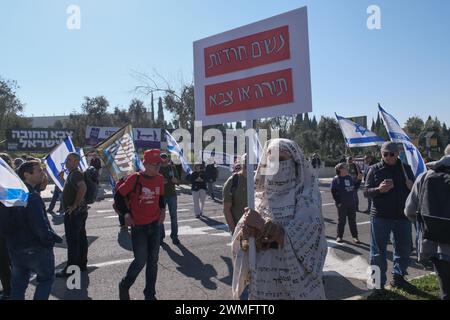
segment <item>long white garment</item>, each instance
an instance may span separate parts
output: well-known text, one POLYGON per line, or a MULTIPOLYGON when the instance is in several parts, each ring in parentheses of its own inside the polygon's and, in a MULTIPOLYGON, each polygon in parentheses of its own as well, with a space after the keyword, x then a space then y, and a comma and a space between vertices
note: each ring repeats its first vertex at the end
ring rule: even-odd
POLYGON ((322 202, 317 179, 299 147, 295 142, 283 139, 275 139, 266 143, 263 154, 261 164, 257 171, 255 178, 255 209, 266 219, 271 219, 282 226, 285 232, 284 248, 256 251, 256 265, 255 270, 250 271, 248 252, 240 249, 239 233, 242 228, 242 219, 238 224, 235 231, 232 244, 232 250, 234 270, 233 281, 233 298, 238 299, 246 283, 250 284, 249 300, 255 300, 326 299, 322 280, 324 264, 327 252, 327 246, 325 234, 325 228, 322 215, 322 202), (271 164, 268 158, 274 148, 291 155, 293 160, 280 162, 280 168, 275 175, 262 175, 263 169, 271 164))
POLYGON ((195 216, 199 216, 202 212, 203 213, 205 201, 206 199, 206 190, 202 189, 201 189, 197 191, 192 191, 193 200, 194 204, 194 210, 195 216))

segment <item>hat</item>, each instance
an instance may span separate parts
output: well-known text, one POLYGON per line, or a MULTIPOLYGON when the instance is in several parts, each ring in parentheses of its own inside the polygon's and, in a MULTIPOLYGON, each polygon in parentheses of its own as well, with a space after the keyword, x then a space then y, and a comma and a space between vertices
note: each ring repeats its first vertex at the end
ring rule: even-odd
POLYGON ((381 148, 381 152, 389 152, 398 153, 399 151, 397 143, 393 142, 385 142, 382 146, 381 148))
POLYGON ((162 162, 160 151, 159 149, 151 149, 144 152, 144 157, 143 164, 156 164, 162 162))

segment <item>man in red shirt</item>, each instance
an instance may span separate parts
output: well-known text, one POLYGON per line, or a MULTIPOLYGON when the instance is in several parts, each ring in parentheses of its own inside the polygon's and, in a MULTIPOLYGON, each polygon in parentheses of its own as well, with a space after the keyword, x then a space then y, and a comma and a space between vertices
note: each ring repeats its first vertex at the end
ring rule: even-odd
POLYGON ((163 222, 165 217, 164 186, 164 177, 159 172, 161 162, 160 151, 157 149, 145 150, 143 163, 145 168, 145 172, 135 173, 129 176, 126 180, 118 189, 115 195, 115 201, 118 210, 125 220, 125 224, 131 228, 131 234, 134 259, 129 268, 126 275, 119 284, 119 296, 121 300, 130 300, 129 290, 144 267, 146 265, 146 286, 144 292, 145 300, 156 300, 156 292, 155 288, 157 275, 157 266, 159 254, 160 234, 159 224, 163 222))

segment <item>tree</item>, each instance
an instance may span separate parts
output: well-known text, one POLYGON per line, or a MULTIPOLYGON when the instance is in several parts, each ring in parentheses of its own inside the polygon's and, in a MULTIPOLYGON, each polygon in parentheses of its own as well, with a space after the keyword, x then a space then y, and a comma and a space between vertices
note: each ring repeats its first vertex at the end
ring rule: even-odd
POLYGON ((114 126, 121 127, 125 126, 126 124, 131 123, 131 120, 128 111, 125 109, 121 109, 120 107, 116 106, 114 110, 114 112, 113 116, 114 120, 113 119, 114 126))
POLYGON ((411 117, 406 121, 405 130, 407 132, 415 137, 419 137, 420 133, 423 131, 424 127, 424 123, 422 119, 416 116, 412 116, 414 117, 411 117))
POLYGON ((30 121, 26 120, 21 114, 24 109, 24 105, 16 95, 16 91, 19 87, 16 81, 6 80, 0 77, 0 141, 5 139, 5 132, 6 130, 14 127, 19 128, 26 128, 31 126, 30 121))
POLYGON ((147 109, 146 109, 143 101, 138 99, 133 99, 130 104, 128 111, 132 126, 135 128, 142 128, 149 127, 153 124, 151 120, 151 119, 148 118, 147 109))
POLYGON ((86 125, 93 126, 111 126, 111 118, 107 111, 109 104, 108 100, 103 96, 92 97, 84 97, 84 101, 81 107, 82 111, 86 116, 86 125))
POLYGON ((312 121, 311 124, 311 129, 313 130, 317 130, 317 127, 318 123, 316 119, 316 116, 314 116, 312 121))
POLYGON ((183 84, 178 93, 172 87, 164 78, 155 71, 156 75, 152 76, 141 72, 133 71, 132 75, 139 83, 134 89, 135 92, 146 96, 153 94, 151 93, 159 92, 163 94, 163 100, 165 109, 171 113, 174 117, 173 123, 174 127, 181 127, 188 130, 193 134, 195 114, 194 113, 194 84, 183 84))
POLYGON ((345 152, 345 145, 343 136, 338 123, 334 118, 326 117, 322 117, 318 125, 318 139, 320 142, 320 149, 322 157, 330 157, 336 159, 340 156, 345 152))
POLYGON ((299 131, 295 133, 295 137, 292 139, 295 141, 300 145, 303 150, 305 154, 306 155, 314 153, 318 150, 320 149, 319 136, 319 134, 317 130, 308 130, 304 131, 299 131))
POLYGON ((163 102, 161 96, 158 101, 158 110, 157 125, 162 127, 165 126, 164 114, 163 107, 163 102))
POLYGON ((151 94, 151 116, 152 124, 155 123, 155 115, 154 102, 153 91, 151 94))
POLYGON ((377 131, 376 130, 376 125, 374 119, 372 119, 372 123, 370 131, 371 130, 373 132, 377 131))

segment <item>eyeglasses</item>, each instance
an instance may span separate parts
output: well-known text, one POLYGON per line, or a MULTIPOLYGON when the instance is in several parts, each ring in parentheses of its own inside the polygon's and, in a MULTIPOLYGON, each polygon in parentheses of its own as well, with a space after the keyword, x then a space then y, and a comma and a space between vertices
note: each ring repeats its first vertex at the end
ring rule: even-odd
POLYGON ((396 153, 392 152, 384 152, 383 155, 383 157, 390 157, 388 156, 392 157, 395 157, 396 155, 396 153))

